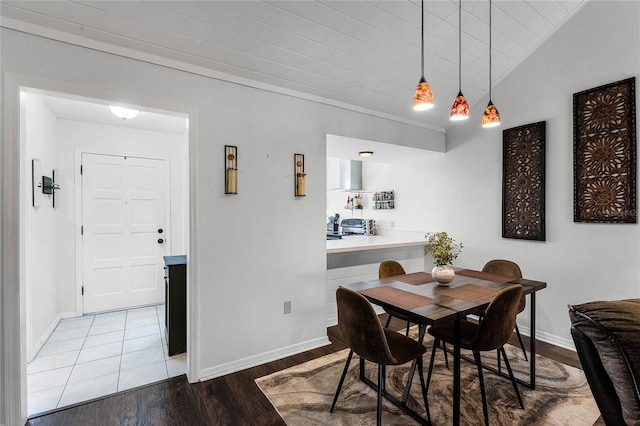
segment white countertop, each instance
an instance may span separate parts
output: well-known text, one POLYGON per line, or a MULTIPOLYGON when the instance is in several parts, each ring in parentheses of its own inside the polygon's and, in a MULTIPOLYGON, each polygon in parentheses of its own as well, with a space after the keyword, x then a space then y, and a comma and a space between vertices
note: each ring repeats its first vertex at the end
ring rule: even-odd
POLYGON ((420 236, 408 235, 395 236, 387 235, 363 236, 359 235, 349 236, 345 236, 341 239, 335 240, 326 240, 327 254, 380 249, 415 246, 423 246, 425 242, 424 234, 420 232, 420 236))

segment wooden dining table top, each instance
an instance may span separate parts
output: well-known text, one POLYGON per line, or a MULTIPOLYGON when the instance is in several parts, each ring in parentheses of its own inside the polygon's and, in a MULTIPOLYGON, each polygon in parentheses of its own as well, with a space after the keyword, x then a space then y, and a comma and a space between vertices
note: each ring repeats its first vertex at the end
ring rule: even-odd
POLYGON ((429 272, 416 272, 380 279, 364 281, 343 285, 362 294, 372 302, 385 308, 399 310, 407 315, 414 323, 432 324, 437 321, 468 315, 479 311, 488 305, 501 290, 512 284, 522 284, 524 295, 546 288, 546 283, 522 278, 508 277, 485 272, 459 268, 454 268, 456 272, 454 280, 447 286, 438 285, 429 272))

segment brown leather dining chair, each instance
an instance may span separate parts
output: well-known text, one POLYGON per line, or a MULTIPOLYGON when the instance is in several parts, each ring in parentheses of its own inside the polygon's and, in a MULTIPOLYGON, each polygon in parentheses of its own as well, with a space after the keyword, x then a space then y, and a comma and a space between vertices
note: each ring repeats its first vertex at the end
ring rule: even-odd
POLYGON ((333 412, 354 352, 363 359, 378 364, 378 370, 377 413, 376 424, 381 426, 382 414, 382 397, 385 390, 386 365, 400 365, 417 359, 419 378, 428 421, 430 422, 430 418, 424 377, 422 356, 426 351, 425 346, 408 337, 383 327, 370 302, 362 295, 352 290, 341 287, 336 292, 338 319, 338 327, 350 351, 329 412, 333 412))
MULTIPOLYGON (((387 260, 380 263, 379 268, 379 279, 406 274, 405 270, 399 262, 392 260, 387 260)), ((385 328, 388 328, 392 317, 394 317, 404 321, 406 321, 406 334, 408 337, 410 325, 410 319, 405 315, 398 311, 391 309, 387 308, 383 308, 388 315, 388 318, 385 325, 385 328)))
MULTIPOLYGON (((486 309, 484 317, 480 323, 464 320, 460 321, 460 349, 472 350, 477 367, 482 400, 485 425, 489 426, 486 397, 480 352, 487 351, 499 350, 503 357, 515 392, 520 405, 524 409, 523 403, 509 362, 505 351, 504 346, 513 332, 519 300, 522 294, 522 285, 515 284, 505 288, 498 293, 486 309)), ((436 349, 441 340, 454 344, 454 331, 453 322, 442 324, 436 324, 427 331, 433 336, 434 340, 427 380, 427 391, 430 383, 436 349)))
MULTIPOLYGON (((482 270, 484 272, 518 278, 522 278, 522 273, 518 264, 509 260, 499 259, 493 259, 485 264, 482 270)), ((516 321, 515 327, 516 335, 524 355, 525 360, 528 360, 526 349, 516 321)), ((523 312, 526 306, 526 298, 523 293, 519 302, 518 307, 517 314, 523 312)))

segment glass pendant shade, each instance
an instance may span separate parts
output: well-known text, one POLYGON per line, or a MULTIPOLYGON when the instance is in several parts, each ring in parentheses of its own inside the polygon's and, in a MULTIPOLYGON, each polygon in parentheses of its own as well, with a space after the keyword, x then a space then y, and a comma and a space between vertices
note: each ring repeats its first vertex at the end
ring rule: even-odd
POLYGON ((469 104, 464 96, 461 91, 460 91, 454 101, 451 108, 450 113, 450 119, 453 121, 457 121, 464 120, 469 118, 469 104))
POLYGON ((484 112, 482 119, 482 127, 494 127, 500 125, 500 118, 499 113, 497 109, 491 100, 490 100, 484 112))
POLYGON ((422 77, 419 82, 414 95, 413 102, 413 109, 417 111, 421 111, 426 110, 433 108, 434 104, 433 94, 431 89, 429 85, 423 77, 422 77))

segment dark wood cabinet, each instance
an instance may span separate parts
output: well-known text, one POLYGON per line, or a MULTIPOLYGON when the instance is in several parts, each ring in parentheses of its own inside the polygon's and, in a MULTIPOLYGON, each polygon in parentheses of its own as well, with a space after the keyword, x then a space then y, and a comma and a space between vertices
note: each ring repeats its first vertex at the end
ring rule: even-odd
POLYGON ((165 300, 166 298, 165 315, 166 337, 168 348, 168 354, 171 356, 181 353, 186 352, 186 334, 187 302, 186 287, 187 279, 186 256, 165 256, 165 300))

